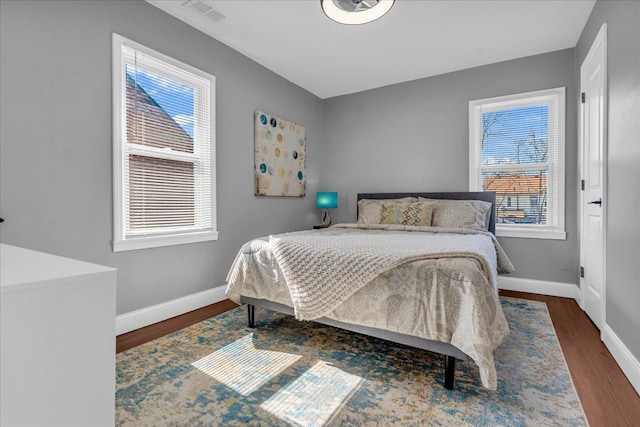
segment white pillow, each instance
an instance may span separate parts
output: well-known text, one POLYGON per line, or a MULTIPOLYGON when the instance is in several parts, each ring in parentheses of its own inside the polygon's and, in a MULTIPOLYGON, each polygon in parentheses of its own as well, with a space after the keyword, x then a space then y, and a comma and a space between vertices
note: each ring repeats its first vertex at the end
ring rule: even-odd
POLYGON ((457 228, 468 228, 488 231, 492 205, 492 203, 479 200, 459 200, 437 199, 429 199, 420 197, 419 201, 429 201, 434 204, 432 220, 432 226, 438 227, 457 228))

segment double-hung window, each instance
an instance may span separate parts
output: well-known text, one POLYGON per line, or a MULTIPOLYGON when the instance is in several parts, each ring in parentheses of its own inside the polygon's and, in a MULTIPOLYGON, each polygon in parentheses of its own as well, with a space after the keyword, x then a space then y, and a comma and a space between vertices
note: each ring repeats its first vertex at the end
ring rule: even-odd
POLYGON ((114 251, 119 251, 213 240, 217 239, 216 217, 215 212, 215 77, 136 43, 114 34, 113 39, 114 201, 114 251))
POLYGON ((555 239, 565 239, 564 218, 564 207, 565 99, 565 88, 552 89, 473 101, 469 102, 470 142, 469 186, 471 191, 495 191, 497 200, 496 231, 498 236, 555 239))

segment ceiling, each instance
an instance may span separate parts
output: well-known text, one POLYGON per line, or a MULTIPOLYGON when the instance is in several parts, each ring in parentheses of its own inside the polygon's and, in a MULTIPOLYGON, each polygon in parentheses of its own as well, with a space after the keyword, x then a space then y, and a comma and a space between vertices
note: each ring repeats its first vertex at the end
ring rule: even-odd
POLYGON ((594 5, 596 0, 556 0, 552 1, 508 0, 397 0, 391 11, 377 21, 362 25, 341 25, 327 18, 323 13, 318 0, 146 0, 151 4, 184 21, 243 54, 290 81, 323 99, 492 63, 574 47, 594 5))

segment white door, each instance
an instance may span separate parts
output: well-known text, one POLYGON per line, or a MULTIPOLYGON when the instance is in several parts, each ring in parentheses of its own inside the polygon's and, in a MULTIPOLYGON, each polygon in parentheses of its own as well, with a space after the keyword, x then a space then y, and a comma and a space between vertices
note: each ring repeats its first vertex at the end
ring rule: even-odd
POLYGON ((605 188, 606 144, 606 25, 604 23, 581 67, 581 96, 582 100, 581 119, 581 192, 580 202, 581 246, 581 277, 580 282, 582 307, 599 329, 603 326, 605 311, 605 224, 604 219, 606 207, 605 188))

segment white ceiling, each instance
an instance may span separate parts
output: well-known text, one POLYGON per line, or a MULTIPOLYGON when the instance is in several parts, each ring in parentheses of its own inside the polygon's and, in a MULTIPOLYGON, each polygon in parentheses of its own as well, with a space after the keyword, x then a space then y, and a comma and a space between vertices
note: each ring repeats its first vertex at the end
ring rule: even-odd
POLYGON ((146 0, 151 4, 186 22, 323 99, 482 65, 574 47, 596 0, 496 0, 397 0, 391 11, 379 20, 368 24, 352 26, 338 24, 324 16, 318 0, 146 0), (204 15, 198 11, 210 8, 214 10, 204 15))

